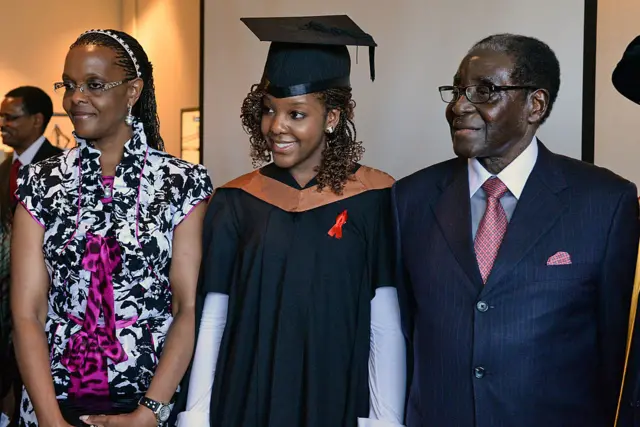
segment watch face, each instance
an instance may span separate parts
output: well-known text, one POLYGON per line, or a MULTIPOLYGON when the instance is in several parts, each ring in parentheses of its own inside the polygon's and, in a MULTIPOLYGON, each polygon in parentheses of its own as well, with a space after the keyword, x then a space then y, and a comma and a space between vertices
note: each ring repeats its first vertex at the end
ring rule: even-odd
POLYGON ((159 411, 158 414, 158 418, 159 418, 161 422, 163 422, 167 421, 170 415, 171 411, 169 406, 163 405, 159 411))

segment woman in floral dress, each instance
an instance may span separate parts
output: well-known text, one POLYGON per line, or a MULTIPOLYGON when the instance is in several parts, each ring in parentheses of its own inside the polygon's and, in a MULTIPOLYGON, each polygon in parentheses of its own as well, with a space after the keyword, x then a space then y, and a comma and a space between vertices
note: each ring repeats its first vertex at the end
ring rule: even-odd
POLYGON ((179 383, 189 363, 194 343, 194 299, 201 254, 200 242, 205 204, 213 191, 206 170, 164 153, 157 116, 151 64, 140 44, 127 34, 111 30, 91 30, 81 35, 68 52, 62 79, 54 88, 62 95, 64 108, 74 124, 77 147, 68 152, 21 170, 12 246, 13 264, 12 307, 14 315, 16 352, 25 385, 21 407, 20 425, 52 427, 78 425, 151 427, 165 425, 179 383))

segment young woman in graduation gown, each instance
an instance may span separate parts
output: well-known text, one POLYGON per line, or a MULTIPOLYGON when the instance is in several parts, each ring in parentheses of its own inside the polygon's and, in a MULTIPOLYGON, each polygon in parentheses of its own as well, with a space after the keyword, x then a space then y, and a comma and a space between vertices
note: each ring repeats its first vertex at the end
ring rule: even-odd
POLYGON ((206 215, 203 239, 203 260, 199 288, 202 305, 195 357, 183 386, 188 390, 186 408, 178 417, 179 426, 244 427, 311 427, 402 426, 405 389, 405 345, 401 331, 397 297, 390 268, 392 261, 388 199, 393 179, 385 173, 357 163, 364 151, 357 138, 353 120, 354 103, 349 82, 350 57, 346 45, 354 37, 337 36, 342 31, 358 35, 361 44, 376 45, 347 16, 310 18, 242 19, 261 39, 278 40, 294 38, 302 43, 272 42, 261 84, 254 85, 242 105, 242 124, 249 134, 253 162, 273 161, 260 169, 229 182, 214 193, 206 215), (332 45, 314 44, 318 38, 331 39, 332 45))

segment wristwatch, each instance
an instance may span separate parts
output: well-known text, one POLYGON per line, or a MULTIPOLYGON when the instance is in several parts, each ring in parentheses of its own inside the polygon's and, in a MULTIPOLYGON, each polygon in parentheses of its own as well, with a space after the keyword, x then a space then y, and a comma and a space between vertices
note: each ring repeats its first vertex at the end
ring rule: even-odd
POLYGON ((139 404, 148 408, 155 414, 158 423, 158 427, 162 426, 169 418, 171 411, 170 406, 146 397, 145 395, 139 400, 139 404))

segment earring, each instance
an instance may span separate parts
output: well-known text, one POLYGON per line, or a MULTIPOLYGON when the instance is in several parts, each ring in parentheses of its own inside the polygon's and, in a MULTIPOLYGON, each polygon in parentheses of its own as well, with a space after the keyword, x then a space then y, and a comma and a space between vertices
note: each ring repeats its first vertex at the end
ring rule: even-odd
MULTIPOLYGON (((331 148, 331 139, 332 138, 328 137, 326 139, 326 144, 327 148, 331 148)), ((329 126, 326 130, 326 132, 328 135, 332 135, 333 131, 333 127, 329 126)))
POLYGON ((132 125, 134 121, 134 117, 132 114, 132 107, 130 104, 128 107, 128 113, 126 117, 125 118, 125 123, 129 126, 131 126, 132 125))

